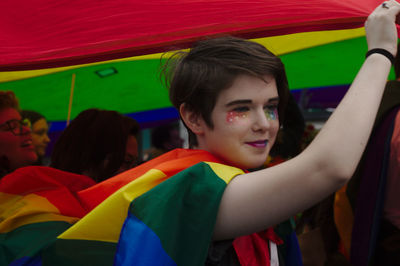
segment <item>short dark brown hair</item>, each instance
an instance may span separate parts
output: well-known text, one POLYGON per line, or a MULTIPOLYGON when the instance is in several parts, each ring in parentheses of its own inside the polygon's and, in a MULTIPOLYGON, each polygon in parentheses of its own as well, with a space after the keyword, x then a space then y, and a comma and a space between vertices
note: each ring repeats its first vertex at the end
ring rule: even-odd
MULTIPOLYGON (((169 89, 170 102, 179 110, 180 105, 184 103, 188 109, 196 113, 200 114, 209 127, 213 129, 213 124, 211 120, 211 114, 216 104, 217 98, 222 91, 230 87, 238 76, 242 74, 249 75, 262 78, 266 75, 271 75, 275 78, 280 99, 278 110, 280 123, 282 123, 283 113, 289 92, 287 79, 283 63, 280 59, 263 46, 255 42, 239 38, 227 36, 219 38, 203 40, 198 42, 191 48, 189 52, 177 52, 167 60, 162 69, 162 73, 165 78, 166 85, 169 89)), ((198 144, 195 134, 187 127, 189 134, 189 143, 191 147, 198 144)))
POLYGON ((21 115, 23 119, 27 118, 30 122, 32 125, 38 121, 38 120, 43 119, 47 120, 46 119, 43 115, 38 112, 31 110, 22 110, 21 113, 21 115))

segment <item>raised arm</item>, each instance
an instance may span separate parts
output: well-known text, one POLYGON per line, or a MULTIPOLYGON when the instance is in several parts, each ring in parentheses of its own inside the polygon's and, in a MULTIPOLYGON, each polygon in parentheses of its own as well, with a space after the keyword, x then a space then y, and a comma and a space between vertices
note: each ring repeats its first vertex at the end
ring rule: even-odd
MULTIPOLYGON (((343 99, 315 139, 299 156, 277 166, 236 177, 227 187, 223 195, 214 232, 214 239, 227 239, 259 231, 284 220, 302 210, 306 209, 336 190, 346 182, 352 175, 361 157, 368 140, 384 89, 391 66, 391 62, 383 54, 373 53, 365 61, 348 91, 343 99)), ((374 10, 368 18, 365 24, 368 49, 383 48, 395 56, 397 44, 397 33, 395 23, 395 19, 400 10, 400 4, 393 0, 385 2, 385 6, 381 5, 374 10)))

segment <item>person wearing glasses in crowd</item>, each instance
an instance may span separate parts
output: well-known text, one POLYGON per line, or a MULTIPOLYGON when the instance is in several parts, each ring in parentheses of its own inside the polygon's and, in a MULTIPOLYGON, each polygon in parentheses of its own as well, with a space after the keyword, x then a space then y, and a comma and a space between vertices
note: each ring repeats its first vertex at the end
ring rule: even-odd
POLYGON ((33 145, 29 120, 23 120, 21 116, 18 100, 12 91, 0 91, 0 178, 20 167, 31 165, 36 162, 38 158, 33 145))

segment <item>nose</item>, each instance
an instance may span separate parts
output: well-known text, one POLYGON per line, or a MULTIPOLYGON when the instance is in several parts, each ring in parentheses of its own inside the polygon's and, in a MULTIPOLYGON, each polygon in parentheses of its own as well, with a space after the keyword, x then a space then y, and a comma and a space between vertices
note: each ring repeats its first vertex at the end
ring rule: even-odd
POLYGON ((46 144, 50 142, 50 139, 48 135, 46 133, 45 136, 44 141, 46 144))
POLYGON ((252 129, 255 131, 259 131, 264 132, 268 130, 271 126, 271 122, 267 117, 263 108, 260 108, 262 109, 256 111, 254 114, 254 119, 252 129))

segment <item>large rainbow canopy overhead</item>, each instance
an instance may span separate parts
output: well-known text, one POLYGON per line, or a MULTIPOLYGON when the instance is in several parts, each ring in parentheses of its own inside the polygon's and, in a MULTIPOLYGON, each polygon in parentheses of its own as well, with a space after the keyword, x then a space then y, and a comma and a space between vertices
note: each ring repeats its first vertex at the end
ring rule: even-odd
POLYGON ((286 67, 291 89, 317 88, 335 86, 346 86, 350 84, 363 60, 366 49, 363 27, 366 17, 382 1, 374 0, 330 0, 280 1, 276 0, 240 1, 213 0, 201 1, 186 0, 181 1, 151 0, 147 1, 127 0, 100 1, 60 0, 55 3, 49 0, 30 1, 26 0, 5 0, 0 2, 0 72, 0 90, 15 90, 23 108, 40 111, 51 121, 66 121, 69 108, 73 118, 82 110, 92 107, 116 110, 126 114, 135 113, 138 121, 144 123, 178 116, 168 100, 167 92, 158 77, 161 52, 190 47, 195 40, 228 34, 248 38, 256 39, 282 58, 286 67), (70 106, 72 75, 75 73, 73 99, 70 106))
MULTIPOLYGON (((41 112, 53 123, 73 118, 83 110, 94 107, 132 114, 143 126, 150 126, 158 121, 176 119, 178 115, 167 98, 167 92, 158 77, 161 53, 190 47, 197 40, 229 34, 254 40, 263 44, 282 59, 286 67, 291 90, 336 88, 346 90, 365 58, 366 46, 363 25, 368 15, 383 0, 251 0, 140 0, 0 0, 0 90, 14 90, 23 109, 31 109, 41 112)), ((96 185, 89 177, 40 166, 32 166, 19 169, 0 179, 0 265, 134 265, 197 265, 204 265, 223 190, 234 176, 242 174, 242 170, 225 165, 212 155, 204 151, 177 149, 96 185)))

